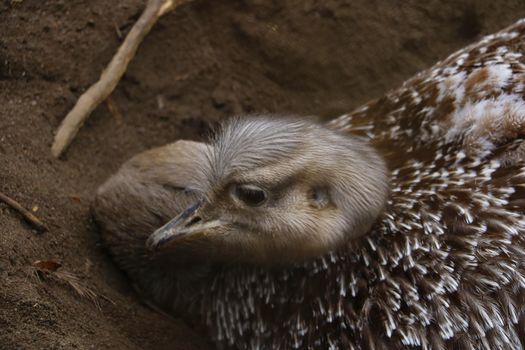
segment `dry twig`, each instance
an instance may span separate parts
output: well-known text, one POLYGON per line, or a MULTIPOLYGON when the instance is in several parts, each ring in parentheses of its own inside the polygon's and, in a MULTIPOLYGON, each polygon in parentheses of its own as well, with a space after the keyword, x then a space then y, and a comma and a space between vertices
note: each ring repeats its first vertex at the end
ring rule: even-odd
POLYGON ((115 302, 109 298, 101 294, 96 293, 93 289, 84 284, 79 277, 67 271, 60 270, 61 264, 51 260, 43 261, 39 260, 32 263, 31 265, 34 269, 32 271, 34 276, 40 281, 44 279, 52 280, 61 284, 66 285, 73 289, 79 296, 87 299, 93 302, 98 309, 102 309, 98 299, 105 300, 115 305, 115 302))
POLYGON ((148 0, 146 7, 138 20, 132 28, 106 68, 102 73, 100 79, 81 95, 74 107, 65 117, 58 129, 52 147, 52 153, 55 157, 59 157, 68 146, 76 135, 78 131, 93 110, 111 94, 125 72, 129 63, 134 56, 138 47, 153 26, 161 16, 182 4, 192 0, 148 0))
POLYGON ((30 223, 33 227, 39 231, 44 232, 49 230, 46 225, 32 213, 23 207, 15 200, 0 192, 0 202, 3 202, 15 210, 24 217, 25 220, 30 223))

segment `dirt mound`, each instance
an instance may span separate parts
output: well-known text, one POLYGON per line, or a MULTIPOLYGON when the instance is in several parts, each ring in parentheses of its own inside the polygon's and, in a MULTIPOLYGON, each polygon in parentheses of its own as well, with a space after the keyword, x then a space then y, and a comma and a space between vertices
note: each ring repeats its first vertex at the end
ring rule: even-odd
POLYGON ((503 28, 525 14, 525 2, 507 1, 505 7, 494 1, 406 1, 401 3, 368 1, 276 0, 215 1, 198 0, 163 18, 146 39, 127 73, 108 103, 97 109, 62 160, 54 160, 50 154, 50 146, 56 127, 82 91, 95 81, 142 10, 142 0, 41 1, 31 0, 2 0, 0 9, 0 190, 32 210, 50 226, 50 232, 38 234, 7 206, 0 203, 0 349, 203 349, 206 341, 179 321, 159 314, 142 305, 123 273, 117 270, 99 243, 96 230, 89 216, 89 204, 95 189, 124 161, 137 152, 181 138, 198 139, 219 120, 232 114, 272 112, 329 117, 345 112, 399 84, 408 77, 482 35, 503 28), (60 270, 79 277, 83 288, 89 288, 98 295, 95 300, 79 296, 67 281, 36 274, 31 265, 36 260, 52 260, 62 263, 60 270))

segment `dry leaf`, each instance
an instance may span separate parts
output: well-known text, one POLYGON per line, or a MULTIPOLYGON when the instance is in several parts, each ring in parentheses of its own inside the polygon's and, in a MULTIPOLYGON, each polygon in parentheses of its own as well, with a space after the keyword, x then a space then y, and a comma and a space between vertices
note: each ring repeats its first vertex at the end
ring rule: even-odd
POLYGON ((77 203, 81 203, 82 201, 81 197, 76 195, 72 195, 71 194, 70 199, 73 201, 77 203))
POLYGON ((42 270, 47 270, 45 271, 53 272, 55 271, 62 266, 60 263, 53 261, 49 260, 45 261, 38 260, 34 262, 33 261, 32 266, 42 270))

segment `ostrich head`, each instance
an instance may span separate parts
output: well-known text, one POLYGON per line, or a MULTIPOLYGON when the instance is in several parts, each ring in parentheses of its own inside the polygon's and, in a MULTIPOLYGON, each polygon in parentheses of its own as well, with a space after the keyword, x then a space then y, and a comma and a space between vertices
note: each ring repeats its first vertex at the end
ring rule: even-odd
POLYGON ((193 191, 200 194, 200 198, 181 213, 149 236, 146 245, 151 254, 168 254, 205 260, 265 264, 294 262, 323 254, 335 249, 345 242, 363 235, 368 231, 383 208, 388 194, 387 172, 384 162, 374 149, 363 140, 353 136, 344 135, 325 127, 303 120, 260 117, 233 119, 222 127, 205 151, 196 153, 201 158, 191 164, 198 164, 188 182, 193 191))

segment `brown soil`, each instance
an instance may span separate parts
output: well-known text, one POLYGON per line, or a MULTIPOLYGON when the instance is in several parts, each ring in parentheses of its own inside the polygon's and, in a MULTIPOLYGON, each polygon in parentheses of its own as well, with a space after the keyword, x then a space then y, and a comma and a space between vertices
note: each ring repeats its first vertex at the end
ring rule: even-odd
POLYGON ((207 342, 179 321, 159 314, 142 305, 123 274, 113 264, 99 243, 97 232, 89 217, 89 204, 98 185, 124 161, 137 152, 181 138, 198 139, 219 120, 233 114, 260 112, 282 112, 329 117, 345 112, 399 84, 411 75, 484 34, 498 30, 525 15, 525 3, 521 0, 501 2, 490 0, 468 1, 423 1, 254 0, 220 1, 198 0, 163 18, 146 39, 110 101, 118 112, 110 112, 107 103, 99 107, 81 131, 63 160, 54 160, 50 154, 50 145, 57 126, 81 92, 94 82, 121 42, 120 34, 125 35, 142 10, 144 0, 46 0, 0 0, 0 190, 30 209, 50 226, 50 232, 38 234, 6 205, 0 203, 0 349, 203 349, 207 342), (73 273, 95 292, 112 300, 97 298, 98 306, 92 300, 78 296, 72 288, 56 279, 35 278, 30 264, 36 260, 53 260, 62 263, 61 270, 73 273))

